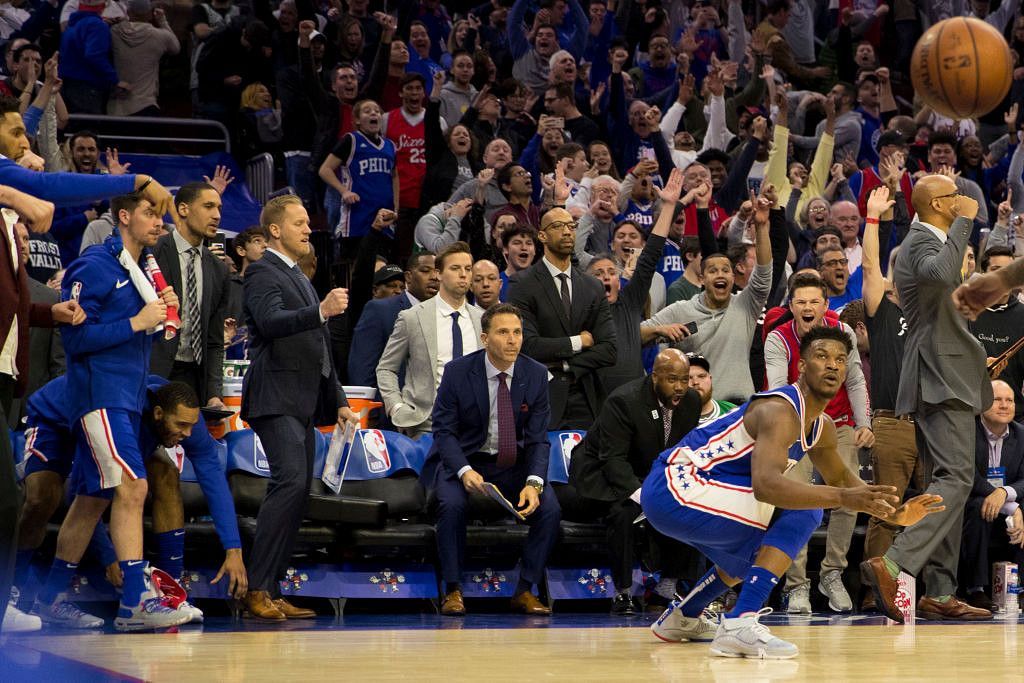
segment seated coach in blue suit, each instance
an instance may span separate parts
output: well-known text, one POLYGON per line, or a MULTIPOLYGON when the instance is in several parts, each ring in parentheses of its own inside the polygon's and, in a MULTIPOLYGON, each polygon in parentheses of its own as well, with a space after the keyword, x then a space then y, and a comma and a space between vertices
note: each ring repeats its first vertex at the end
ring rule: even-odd
POLYGON ((494 484, 523 514, 530 528, 524 550, 519 581, 512 600, 513 609, 529 614, 550 614, 550 609, 542 604, 531 590, 540 581, 546 561, 558 537, 561 509, 553 491, 544 487, 549 451, 547 429, 550 417, 547 367, 519 353, 522 345, 522 318, 517 308, 509 304, 495 304, 483 314, 481 324, 483 349, 447 363, 432 411, 433 442, 420 479, 435 490, 438 501, 436 532, 442 575, 447 587, 441 614, 459 616, 466 614, 460 585, 466 542, 466 507, 469 492, 483 493, 485 482, 494 484))

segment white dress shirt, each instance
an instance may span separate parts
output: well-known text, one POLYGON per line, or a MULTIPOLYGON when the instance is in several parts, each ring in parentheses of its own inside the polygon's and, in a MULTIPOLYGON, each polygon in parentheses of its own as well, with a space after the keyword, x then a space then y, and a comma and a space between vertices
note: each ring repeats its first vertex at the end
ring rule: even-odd
POLYGON ((188 295, 187 286, 187 272, 189 261, 193 262, 196 281, 196 299, 200 313, 202 309, 202 291, 203 277, 202 254, 202 243, 197 247, 198 253, 194 258, 188 253, 194 246, 183 238, 179 231, 176 229, 171 231, 172 236, 178 256, 181 279, 181 291, 177 293, 179 297, 179 313, 182 325, 179 334, 179 338, 183 343, 179 343, 175 357, 175 361, 190 363, 195 362, 193 351, 187 340, 191 339, 193 325, 197 325, 201 331, 201 321, 191 321, 187 315, 188 307, 186 300, 188 295))
MULTIPOLYGON (((573 286, 571 276, 571 267, 563 271, 556 266, 544 256, 541 260, 550 274, 554 282, 556 291, 560 296, 561 292, 562 280, 559 276, 562 274, 569 276, 566 280, 571 302, 573 293, 573 286)), ((569 337, 572 347, 573 353, 579 353, 582 349, 582 339, 580 335, 574 335, 569 337)), ((568 363, 563 361, 563 368, 567 370, 568 363)))
MULTIPOLYGON (((444 366, 453 359, 452 314, 456 311, 438 295, 437 300, 437 321, 436 326, 437 344, 436 375, 435 392, 439 385, 443 374, 444 366)), ((462 334, 463 356, 479 349, 479 340, 469 315, 469 305, 464 301, 458 310, 459 314, 458 324, 462 334)))
MULTIPOLYGON (((3 344, 0 348, 0 373, 6 374, 17 380, 18 374, 16 360, 18 348, 18 319, 15 313, 3 344)), ((17 218, 10 210, 5 208, 0 216, 0 221, 3 225, 10 248, 10 254, 1 255, 0 258, 10 258, 15 276, 17 276, 20 265, 20 254, 14 229, 17 218)))
MULTIPOLYGON (((498 376, 502 371, 508 375, 505 379, 507 385, 511 390, 511 382, 514 375, 515 362, 508 369, 503 371, 496 368, 485 353, 484 359, 486 376, 488 385, 489 413, 488 433, 485 441, 479 452, 495 455, 498 453, 499 442, 497 404, 497 394, 499 381, 498 376)), ((527 476, 527 482, 533 481, 543 486, 545 481, 536 475, 527 476)), ((467 465, 460 469, 456 475, 460 478, 473 467, 467 465)))
POLYGON ((947 240, 948 236, 946 231, 943 231, 937 227, 929 223, 922 221, 918 220, 919 223, 928 229, 944 244, 947 240))

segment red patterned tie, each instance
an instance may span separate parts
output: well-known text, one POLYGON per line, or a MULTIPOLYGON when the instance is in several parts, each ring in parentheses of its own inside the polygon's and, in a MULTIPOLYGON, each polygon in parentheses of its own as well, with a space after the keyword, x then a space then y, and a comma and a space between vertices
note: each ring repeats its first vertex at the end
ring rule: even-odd
POLYGON ((506 381, 508 374, 500 371, 497 376, 498 380, 497 397, 498 449, 498 454, 496 463, 498 467, 506 468, 514 465, 516 461, 517 451, 516 435, 514 417, 509 389, 506 381))

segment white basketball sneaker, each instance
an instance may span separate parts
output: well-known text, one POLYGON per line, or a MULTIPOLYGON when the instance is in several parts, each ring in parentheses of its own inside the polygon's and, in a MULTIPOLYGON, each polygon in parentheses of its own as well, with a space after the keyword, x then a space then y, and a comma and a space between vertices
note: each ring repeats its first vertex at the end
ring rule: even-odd
POLYGON ((715 630, 715 623, 707 611, 694 618, 684 616, 681 610, 682 600, 673 600, 655 623, 651 627, 652 633, 661 640, 668 642, 680 642, 685 640, 700 641, 711 641, 715 630))
POLYGON ((710 648, 711 652, 717 656, 738 658, 742 657, 764 659, 788 659, 798 655, 798 647, 793 644, 771 635, 767 628, 759 623, 759 618, 771 613, 773 609, 765 607, 756 613, 749 612, 734 618, 722 617, 710 648))
POLYGON ((37 631, 42 628, 40 616, 30 615, 23 612, 16 607, 14 602, 9 602, 6 606, 2 626, 1 633, 16 633, 37 631))
POLYGON ((133 606, 126 605, 122 602, 119 607, 118 615, 114 624, 116 629, 123 632, 134 631, 140 631, 177 626, 188 622, 191 618, 191 613, 170 607, 165 603, 164 598, 152 590, 148 590, 141 595, 139 603, 133 606))

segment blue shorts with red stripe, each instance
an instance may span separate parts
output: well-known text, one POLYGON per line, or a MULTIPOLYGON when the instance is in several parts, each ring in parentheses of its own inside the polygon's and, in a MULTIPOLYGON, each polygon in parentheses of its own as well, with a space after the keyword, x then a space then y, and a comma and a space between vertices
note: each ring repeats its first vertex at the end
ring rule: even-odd
POLYGON ((71 433, 65 428, 45 420, 41 420, 28 427, 25 432, 24 476, 41 471, 55 472, 65 479, 70 475, 75 451, 75 441, 71 433))
POLYGON ((73 431, 76 447, 72 476, 71 489, 73 493, 108 499, 113 498, 113 490, 124 481, 146 477, 144 460, 138 444, 138 437, 141 417, 139 413, 120 409, 102 409, 89 412, 74 424, 73 431))
MULTIPOLYGON (((667 484, 665 462, 655 461, 651 472, 643 483, 641 494, 641 503, 644 514, 655 529, 665 535, 694 547, 730 576, 742 579, 746 577, 761 547, 767 545, 776 547, 794 559, 821 523, 822 510, 778 510, 775 520, 765 529, 740 522, 728 515, 727 509, 716 514, 679 502, 667 484)), ((753 498, 752 490, 748 495, 753 498)))

